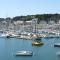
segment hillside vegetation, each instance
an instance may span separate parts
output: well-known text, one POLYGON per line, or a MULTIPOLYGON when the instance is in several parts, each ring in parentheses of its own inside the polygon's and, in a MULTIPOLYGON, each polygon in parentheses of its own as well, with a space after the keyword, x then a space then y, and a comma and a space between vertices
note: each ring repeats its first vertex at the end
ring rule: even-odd
POLYGON ((60 14, 35 14, 37 15, 33 15, 21 16, 16 16, 12 18, 9 17, 5 18, 0 18, 0 21, 6 20, 17 21, 17 20, 26 21, 32 20, 34 18, 38 18, 38 22, 43 21, 41 20, 46 21, 47 21, 47 22, 51 20, 56 21, 54 22, 58 22, 59 19, 60 21, 60 14))

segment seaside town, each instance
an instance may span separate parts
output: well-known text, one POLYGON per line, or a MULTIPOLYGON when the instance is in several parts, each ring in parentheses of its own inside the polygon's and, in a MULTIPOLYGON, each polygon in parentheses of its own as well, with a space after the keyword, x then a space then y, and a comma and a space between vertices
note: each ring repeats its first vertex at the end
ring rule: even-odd
MULTIPOLYGON (((60 37, 60 20, 57 20, 57 22, 54 21, 54 20, 51 19, 48 19, 48 22, 46 20, 40 20, 38 21, 38 18, 33 17, 32 19, 31 18, 29 18, 30 20, 27 20, 23 18, 20 18, 19 16, 18 17, 15 17, 12 19, 8 17, 5 19, 2 18, 0 19, 0 31, 3 34, 1 35, 2 38, 3 36, 18 37, 18 38, 26 38, 27 40, 29 38, 31 39, 32 36, 34 35, 35 36, 35 35, 39 35, 39 37, 60 37), (25 36, 23 36, 25 34, 25 36), (39 21, 40 21, 40 22, 39 21), (39 22, 39 23, 38 22, 39 22)), ((49 15, 49 14, 48 14, 49 15)), ((58 15, 57 16, 58 16, 58 15)))

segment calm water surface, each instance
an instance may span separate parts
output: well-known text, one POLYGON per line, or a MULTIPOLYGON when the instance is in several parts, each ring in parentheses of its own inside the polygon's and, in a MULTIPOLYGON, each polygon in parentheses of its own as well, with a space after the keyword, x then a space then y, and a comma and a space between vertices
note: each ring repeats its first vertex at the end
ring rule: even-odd
POLYGON ((60 42, 60 38, 42 38, 42 40, 44 43, 44 45, 39 47, 35 46, 32 46, 32 40, 26 40, 14 38, 8 38, 10 39, 4 38, 0 38, 0 60, 60 60, 60 56, 59 58, 56 54, 56 52, 60 51, 60 48, 56 47, 54 47, 54 43, 59 42, 60 42), (16 56, 15 53, 20 50, 26 50, 33 51, 33 56, 16 56))

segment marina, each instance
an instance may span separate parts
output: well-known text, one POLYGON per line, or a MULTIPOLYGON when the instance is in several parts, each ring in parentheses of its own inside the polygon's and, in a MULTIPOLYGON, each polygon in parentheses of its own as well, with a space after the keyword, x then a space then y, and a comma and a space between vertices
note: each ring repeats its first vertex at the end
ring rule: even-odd
POLYGON ((60 6, 59 8, 60 4, 60 0, 1 0, 0 3, 0 8, 1 6, 0 11, 0 60, 60 60, 60 6))
POLYGON ((7 22, 7 26, 2 25, 2 28, 0 32, 0 42, 1 40, 0 45, 0 50, 1 48, 0 54, 1 52, 0 57, 1 57, 0 60, 38 60, 36 59, 41 60, 60 60, 60 58, 57 56, 60 55, 60 53, 56 52, 60 50, 60 48, 54 48, 56 47, 60 47, 60 42, 59 44, 60 40, 60 32, 59 28, 60 24, 52 24, 54 25, 50 24, 38 24, 37 21, 39 19, 35 18, 29 21, 14 21, 13 23, 9 22, 7 22), (12 23, 12 27, 11 25, 12 23))

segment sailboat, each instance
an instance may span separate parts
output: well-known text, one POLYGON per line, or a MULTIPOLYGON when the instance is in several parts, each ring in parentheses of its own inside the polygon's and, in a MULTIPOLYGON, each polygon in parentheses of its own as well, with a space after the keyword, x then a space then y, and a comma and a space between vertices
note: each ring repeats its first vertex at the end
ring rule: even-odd
POLYGON ((37 18, 33 19, 33 26, 34 24, 33 33, 34 33, 32 37, 33 37, 34 40, 41 40, 41 37, 38 33, 38 28, 37 23, 37 19, 35 19, 37 18))

